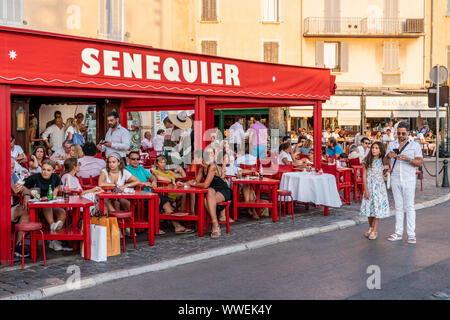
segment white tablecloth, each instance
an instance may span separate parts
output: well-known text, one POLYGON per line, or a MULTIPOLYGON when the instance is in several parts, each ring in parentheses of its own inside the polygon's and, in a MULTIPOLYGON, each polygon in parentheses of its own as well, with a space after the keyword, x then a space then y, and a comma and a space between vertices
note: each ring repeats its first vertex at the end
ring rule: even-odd
POLYGON ((313 172, 289 172, 283 174, 280 184, 280 189, 284 190, 288 190, 292 192, 292 196, 294 200, 302 202, 311 202, 318 205, 322 205, 330 207, 340 207, 342 203, 337 189, 336 180, 334 176, 330 174, 326 174, 318 175, 313 172))

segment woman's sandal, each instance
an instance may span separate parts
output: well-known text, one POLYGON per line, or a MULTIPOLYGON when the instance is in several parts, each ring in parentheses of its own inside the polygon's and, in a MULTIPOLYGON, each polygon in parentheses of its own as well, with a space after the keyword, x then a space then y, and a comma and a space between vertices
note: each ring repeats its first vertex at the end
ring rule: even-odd
POLYGON ((408 237, 408 241, 406 241, 410 244, 416 244, 416 237, 408 237))
POLYGON ((386 239, 389 241, 397 241, 402 240, 402 236, 395 233, 391 235, 386 239))
POLYGON ((372 228, 370 226, 368 230, 364 235, 364 236, 368 238, 371 232, 372 232, 372 228))
POLYGON ((210 237, 213 238, 219 238, 221 234, 221 230, 219 226, 218 230, 211 232, 211 233, 210 237))
POLYGON ((369 240, 373 240, 377 239, 377 232, 371 232, 369 236, 368 237, 369 240))

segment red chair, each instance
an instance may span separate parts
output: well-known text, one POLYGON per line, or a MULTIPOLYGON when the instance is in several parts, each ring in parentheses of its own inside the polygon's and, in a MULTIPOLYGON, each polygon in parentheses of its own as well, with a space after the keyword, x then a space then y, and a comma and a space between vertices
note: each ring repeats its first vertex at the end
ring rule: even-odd
POLYGON ((347 204, 350 204, 350 197, 349 190, 351 190, 351 170, 338 170, 336 164, 329 164, 326 162, 322 162, 322 169, 324 173, 331 174, 335 176, 338 192, 342 201, 347 204), (342 189, 345 192, 343 197, 340 193, 342 189), (341 180, 342 177, 342 182, 341 180))
POLYGON ((98 185, 99 176, 93 176, 95 177, 89 176, 89 178, 84 178, 78 177, 81 187, 85 190, 93 188, 98 185))
MULTIPOLYGON (((230 222, 229 207, 231 203, 231 201, 228 201, 224 202, 218 203, 218 205, 225 206, 226 214, 226 221, 218 221, 219 224, 226 224, 226 232, 229 233, 230 233, 230 222)), ((211 219, 208 213, 207 215, 206 232, 208 232, 211 223, 211 219)))
POLYGON ((349 167, 351 167, 355 165, 360 165, 360 161, 359 158, 355 158, 353 159, 348 159, 348 163, 349 167))
POLYGON ((131 235, 134 241, 134 248, 136 248, 136 236, 135 231, 134 214, 130 211, 113 211, 108 213, 109 218, 110 217, 116 217, 118 221, 118 223, 120 219, 121 225, 119 222, 119 228, 123 229, 122 230, 123 248, 124 253, 126 251, 125 244, 125 219, 130 219, 132 232, 131 230, 130 234, 131 235))
POLYGON ((240 164, 240 168, 242 169, 249 170, 256 170, 257 165, 256 164, 252 165, 240 164))
MULTIPOLYGON (((46 266, 45 245, 44 237, 43 236, 42 227, 41 223, 33 222, 29 222, 27 223, 20 223, 15 225, 15 229, 13 237, 13 244, 15 244, 16 231, 17 232, 23 231, 22 232, 22 269, 24 269, 24 252, 25 240, 25 236, 27 232, 31 234, 32 233, 39 231, 41 235, 42 247, 43 252, 44 266, 46 266)), ((12 252, 12 266, 14 266, 14 247, 13 245, 12 252)), ((33 257, 36 257, 36 252, 34 252, 32 254, 33 257)), ((33 258, 33 263, 35 263, 37 258, 33 258)), ((35 251, 36 251, 36 245, 33 245, 35 251)))
POLYGON ((281 203, 283 203, 283 212, 284 212, 283 216, 286 216, 286 197, 289 197, 290 199, 288 209, 288 213, 289 215, 289 211, 292 215, 292 220, 294 220, 294 204, 291 191, 287 190, 277 190, 277 194, 279 197, 279 211, 278 209, 279 215, 280 220, 281 218, 281 203), (281 199, 283 196, 283 200, 281 199))

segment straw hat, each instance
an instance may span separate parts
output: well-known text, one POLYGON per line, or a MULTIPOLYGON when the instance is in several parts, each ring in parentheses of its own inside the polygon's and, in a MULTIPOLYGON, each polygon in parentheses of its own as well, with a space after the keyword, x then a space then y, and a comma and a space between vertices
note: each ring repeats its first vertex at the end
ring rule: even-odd
POLYGON ((175 115, 169 115, 169 120, 177 127, 183 130, 187 130, 187 129, 191 128, 192 124, 192 120, 188 117, 185 111, 183 111, 175 115))

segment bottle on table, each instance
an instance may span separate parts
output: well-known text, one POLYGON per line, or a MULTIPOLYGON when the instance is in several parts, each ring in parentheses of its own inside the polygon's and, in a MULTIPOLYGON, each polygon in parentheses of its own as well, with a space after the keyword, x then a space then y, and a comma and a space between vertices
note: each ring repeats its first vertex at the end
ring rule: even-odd
POLYGON ((48 190, 47 199, 49 200, 53 200, 53 195, 52 186, 50 185, 48 190))
POLYGON ((64 195, 64 199, 67 200, 70 198, 70 192, 69 179, 66 179, 63 190, 64 195))
POLYGON ((263 169, 262 164, 260 164, 259 173, 259 179, 262 180, 263 180, 264 176, 263 175, 263 169))

